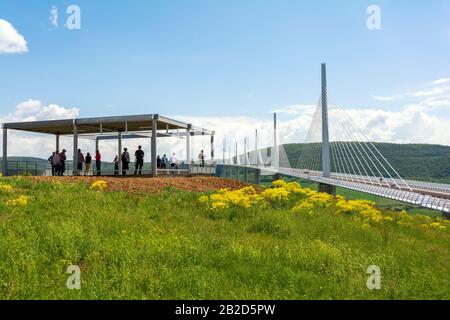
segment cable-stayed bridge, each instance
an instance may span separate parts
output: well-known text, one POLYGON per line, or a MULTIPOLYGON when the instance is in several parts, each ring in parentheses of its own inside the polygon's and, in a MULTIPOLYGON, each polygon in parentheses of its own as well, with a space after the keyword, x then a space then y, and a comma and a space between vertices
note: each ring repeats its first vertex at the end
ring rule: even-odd
POLYGON ((234 142, 234 155, 231 150, 231 146, 224 143, 222 160, 223 170, 235 170, 239 172, 243 171, 244 179, 248 179, 249 170, 254 172, 256 183, 261 175, 284 175, 308 180, 319 183, 319 191, 335 194, 336 187, 341 187, 408 203, 448 213, 450 212, 450 184, 407 180, 402 178, 395 168, 395 163, 391 163, 375 144, 358 126, 345 110, 328 101, 326 73, 326 65, 322 63, 322 91, 318 102, 304 143, 300 145, 298 153, 294 159, 291 154, 289 158, 284 147, 278 136, 277 117, 274 113, 273 141, 261 148, 257 130, 255 131, 254 146, 250 149, 248 143, 249 139, 245 138, 243 142, 243 151, 239 152, 238 142, 234 142))

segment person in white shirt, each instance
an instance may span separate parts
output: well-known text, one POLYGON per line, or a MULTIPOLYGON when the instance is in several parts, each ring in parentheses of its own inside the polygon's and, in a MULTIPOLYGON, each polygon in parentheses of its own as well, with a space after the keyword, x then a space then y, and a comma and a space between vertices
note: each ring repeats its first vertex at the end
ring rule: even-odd
POLYGON ((175 154, 174 152, 170 158, 170 164, 172 169, 178 169, 178 161, 175 155, 175 154))

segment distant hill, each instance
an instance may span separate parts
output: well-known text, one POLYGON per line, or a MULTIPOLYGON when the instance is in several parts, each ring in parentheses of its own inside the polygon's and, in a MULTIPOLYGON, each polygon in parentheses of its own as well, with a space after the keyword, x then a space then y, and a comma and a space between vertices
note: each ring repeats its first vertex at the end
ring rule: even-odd
MULTIPOLYGON (((417 180, 450 183, 450 147, 441 145, 416 144, 373 143, 390 162, 403 178, 417 180)), ((305 153, 314 146, 310 144, 287 144, 284 145, 287 156, 291 166, 296 167, 297 160, 302 150, 305 153)), ((9 157, 8 160, 13 162, 16 161, 22 162, 19 167, 23 168, 25 160, 29 162, 30 168, 36 163, 38 169, 38 173, 42 173, 47 166, 47 160, 33 157, 9 157)), ((112 170, 112 164, 108 163, 104 163, 104 169, 112 170)), ((10 164, 13 169, 15 164, 10 164)), ((68 161, 69 166, 72 161, 68 161)))
MULTIPOLYGON (((426 181, 433 181, 437 182, 450 183, 450 147, 441 145, 417 144, 403 144, 381 143, 373 143, 393 166, 402 177, 406 179, 412 179, 426 181)), ((311 147, 311 145, 305 144, 287 144, 285 147, 286 154, 292 167, 295 167, 301 151, 311 147)))
MULTIPOLYGON (((43 163, 47 163, 47 160, 45 159, 34 157, 22 157, 18 156, 20 157, 8 157, 8 161, 25 161, 34 162, 43 163)), ((0 160, 1 162, 1 158, 0 160)))
MULTIPOLYGON (((16 174, 24 175, 28 174, 33 175, 43 175, 47 166, 48 161, 44 159, 33 157, 22 157, 8 157, 8 171, 10 175, 18 175, 16 174)), ((2 162, 2 160, 0 157, 0 166, 2 162)))

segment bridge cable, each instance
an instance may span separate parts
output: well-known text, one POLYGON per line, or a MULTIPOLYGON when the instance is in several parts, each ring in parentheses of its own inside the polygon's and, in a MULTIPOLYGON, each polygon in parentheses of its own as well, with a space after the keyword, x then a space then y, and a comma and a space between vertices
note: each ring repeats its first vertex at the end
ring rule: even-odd
MULTIPOLYGON (((350 123, 356 131, 360 133, 365 140, 369 143, 388 165, 394 172, 402 181, 406 186, 406 187, 412 191, 412 190, 409 186, 387 160, 369 138, 363 133, 362 132, 356 124, 348 115, 345 111, 346 110, 342 110, 344 115, 349 119, 350 123)), ((386 168, 381 162, 375 154, 374 155, 374 156, 377 161, 383 168, 390 178, 401 191, 402 189, 395 179, 392 176, 386 168)), ((374 153, 371 150, 372 154, 374 153)))
MULTIPOLYGON (((346 136, 353 151, 356 156, 357 159, 365 174, 365 175, 369 181, 369 183, 373 185, 373 181, 372 180, 361 160, 361 157, 367 166, 371 170, 369 165, 361 152, 361 151, 355 141, 351 141, 355 139, 354 138, 351 131, 349 130, 345 124, 341 126, 343 128, 345 132, 345 136, 344 137, 346 136), (358 155, 359 152, 359 157, 358 155)), ((340 110, 332 107, 332 110, 339 116, 340 116, 341 123, 343 123, 343 118, 339 113, 340 110)), ((372 173, 373 175, 373 170, 372 173)))

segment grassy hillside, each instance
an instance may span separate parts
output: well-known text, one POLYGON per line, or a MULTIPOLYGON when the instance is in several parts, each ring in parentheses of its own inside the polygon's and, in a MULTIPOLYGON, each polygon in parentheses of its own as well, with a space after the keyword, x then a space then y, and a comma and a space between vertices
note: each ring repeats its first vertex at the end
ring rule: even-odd
MULTIPOLYGON (((293 197, 276 203, 278 191, 273 189, 266 195, 276 200, 272 205, 246 208, 245 196, 228 196, 229 200, 235 201, 237 207, 210 209, 200 194, 169 189, 157 194, 137 194, 120 191, 92 190, 83 183, 65 183, 60 180, 53 182, 33 183, 30 178, 2 178, 0 191, 0 299, 133 299, 409 299, 450 299, 449 274, 450 256, 450 234, 448 228, 431 228, 432 219, 424 218, 410 221, 406 216, 393 220, 383 218, 381 223, 363 222, 361 214, 352 213, 336 214, 337 202, 320 197, 317 208, 311 198, 295 211, 291 206, 293 197), (379 265, 382 275, 381 289, 371 291, 366 288, 367 270, 370 265, 379 265), (66 289, 67 269, 70 265, 77 265, 81 270, 81 290, 66 289)), ((370 220, 378 216, 377 212, 370 208, 370 220)), ((222 202, 223 194, 214 198, 222 202)))
MULTIPOLYGON (((437 182, 450 183, 450 146, 419 144, 403 144, 375 143, 375 145, 390 162, 403 178, 427 181, 433 181, 437 182)), ((302 150, 307 150, 313 146, 306 144, 289 144, 284 146, 291 165, 295 166, 302 150)))

